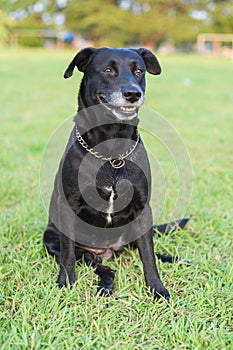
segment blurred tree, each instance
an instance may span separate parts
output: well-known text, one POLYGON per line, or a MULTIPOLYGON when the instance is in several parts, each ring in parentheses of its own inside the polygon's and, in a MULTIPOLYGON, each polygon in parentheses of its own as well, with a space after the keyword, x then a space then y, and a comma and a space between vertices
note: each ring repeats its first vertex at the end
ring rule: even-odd
POLYGON ((10 35, 12 28, 12 22, 9 18, 6 13, 1 10, 0 11, 0 46, 4 46, 7 45, 10 41, 10 35))
POLYGON ((217 1, 210 7, 209 12, 209 13, 211 17, 211 22, 209 28, 210 31, 218 33, 220 32, 223 33, 233 33, 233 1, 217 1))
POLYGON ((97 45, 105 45, 110 44, 113 46, 118 46, 132 44, 136 45, 141 44, 153 48, 165 40, 175 40, 176 43, 185 42, 190 40, 195 41, 198 33, 199 22, 189 16, 190 7, 181 0, 172 1, 158 0, 133 1, 127 0, 122 1, 106 0, 104 6, 102 0, 69 0, 68 5, 64 12, 67 19, 67 23, 72 30, 76 31, 80 31, 85 38, 92 41, 97 45), (138 6, 134 6, 137 2, 138 6))
POLYGON ((53 0, 0 0, 0 7, 4 13, 14 19, 14 28, 21 28, 42 29, 54 28, 58 30, 68 30, 80 34, 86 39, 92 41, 94 45, 98 46, 107 45, 114 46, 145 45, 153 48, 165 41, 169 41, 178 46, 186 45, 196 41, 197 35, 201 32, 218 32, 231 33, 233 30, 233 1, 215 0, 104 0, 53 0))
POLYGON ((99 46, 106 45, 119 46, 131 43, 132 39, 132 35, 129 31, 129 21, 132 22, 130 16, 132 15, 130 11, 123 11, 117 6, 116 1, 110 0, 105 0, 104 5, 102 0, 78 0, 80 1, 70 0, 64 12, 67 20, 67 24, 71 30, 78 31, 87 39, 99 46))
POLYGON ((129 30, 132 30, 132 34, 136 34, 140 41, 145 45, 151 47, 155 47, 164 41, 172 41, 176 44, 189 41, 195 40, 199 30, 193 30, 197 22, 189 16, 190 6, 187 6, 184 2, 179 0, 175 1, 167 1, 163 0, 157 1, 151 1, 143 1, 141 2, 148 5, 148 11, 146 11, 137 16, 132 26, 129 30))

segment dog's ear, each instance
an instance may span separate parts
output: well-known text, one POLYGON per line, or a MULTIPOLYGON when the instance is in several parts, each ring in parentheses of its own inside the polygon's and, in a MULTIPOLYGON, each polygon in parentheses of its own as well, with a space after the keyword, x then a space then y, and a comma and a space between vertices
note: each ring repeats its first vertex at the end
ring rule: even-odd
POLYGON ((79 51, 70 63, 66 70, 64 74, 64 78, 66 79, 72 76, 74 68, 77 67, 79 71, 84 72, 85 67, 88 65, 92 57, 96 51, 97 49, 90 47, 82 49, 80 52, 79 51))
POLYGON ((144 48, 140 48, 135 51, 142 57, 142 58, 144 61, 148 72, 155 75, 159 75, 161 72, 161 68, 159 63, 156 57, 150 50, 144 48))

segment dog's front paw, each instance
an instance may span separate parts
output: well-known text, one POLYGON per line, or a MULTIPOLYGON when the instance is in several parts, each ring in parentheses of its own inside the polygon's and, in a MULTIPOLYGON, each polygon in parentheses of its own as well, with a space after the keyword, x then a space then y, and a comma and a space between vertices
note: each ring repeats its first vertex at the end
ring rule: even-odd
POLYGON ((150 287, 151 292, 153 293, 155 301, 156 300, 160 300, 158 299, 163 298, 167 301, 171 300, 170 299, 170 295, 167 289, 161 284, 161 285, 154 287, 150 287))
POLYGON ((70 268, 65 269, 64 267, 61 267, 60 270, 57 282, 58 287, 60 288, 67 287, 67 279, 71 288, 74 283, 75 283, 76 279, 75 273, 74 273, 73 269, 68 269, 70 268))
POLYGON ((57 284, 60 289, 64 287, 67 287, 66 278, 64 279, 59 277, 57 281, 57 284))

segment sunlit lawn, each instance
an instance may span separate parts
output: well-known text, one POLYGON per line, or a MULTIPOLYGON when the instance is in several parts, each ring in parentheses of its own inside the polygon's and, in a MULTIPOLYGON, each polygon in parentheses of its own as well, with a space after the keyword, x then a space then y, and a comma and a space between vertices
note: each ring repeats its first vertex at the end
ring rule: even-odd
MULTIPOLYGON (((145 287, 141 264, 137 251, 127 251, 118 259, 111 263, 112 268, 117 269, 115 294, 106 299, 96 297, 97 278, 91 268, 85 266, 77 267, 77 282, 73 290, 58 290, 55 283, 58 269, 52 258, 48 257, 42 245, 42 233, 47 221, 47 215, 40 199, 39 174, 42 154, 51 134, 63 121, 75 114, 76 106, 76 95, 81 75, 77 73, 72 79, 64 80, 61 75, 75 52, 2 50, 0 56, 1 93, 0 97, 1 119, 0 189, 1 203, 1 242, 0 274, 1 282, 0 349, 209 349, 233 349, 233 321, 232 223, 233 212, 232 208, 233 158, 232 142, 233 128, 232 115, 233 93, 232 86, 233 66, 231 61, 223 58, 184 56, 159 57, 163 68, 163 75, 156 77, 148 75, 146 106, 164 116, 177 130, 183 140, 190 155, 194 172, 192 200, 186 213, 191 219, 186 229, 155 240, 155 249, 159 252, 174 254, 190 258, 193 262, 190 266, 180 263, 172 265, 158 263, 162 278, 172 295, 171 303, 154 302, 145 287)), ((174 177, 174 187, 168 190, 170 196, 166 198, 164 211, 158 219, 159 223, 164 223, 173 207, 179 181, 174 177)), ((156 134, 157 126, 154 120, 143 115, 144 127, 156 134)), ((153 142, 142 129, 145 145, 153 149, 153 142)), ((168 185, 172 187, 166 155, 161 163, 168 172, 168 185)), ((156 182, 156 174, 153 174, 154 187, 156 182)))

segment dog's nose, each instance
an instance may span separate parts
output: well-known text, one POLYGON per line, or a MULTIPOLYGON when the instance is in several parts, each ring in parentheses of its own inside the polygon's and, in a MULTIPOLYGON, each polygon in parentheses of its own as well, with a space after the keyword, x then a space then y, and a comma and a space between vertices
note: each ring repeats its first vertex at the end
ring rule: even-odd
POLYGON ((142 94, 140 90, 136 87, 132 86, 130 86, 126 87, 123 91, 123 95, 127 101, 131 102, 132 103, 136 102, 137 101, 141 98, 142 94))

